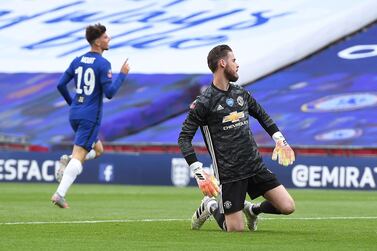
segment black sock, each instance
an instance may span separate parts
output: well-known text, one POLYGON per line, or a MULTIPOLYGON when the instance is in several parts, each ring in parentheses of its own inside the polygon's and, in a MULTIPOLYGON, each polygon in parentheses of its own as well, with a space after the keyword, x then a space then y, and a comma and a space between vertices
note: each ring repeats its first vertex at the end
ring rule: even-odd
POLYGON ((216 207, 210 207, 210 210, 217 223, 222 230, 227 231, 225 221, 225 215, 221 213, 220 212, 220 211, 217 204, 216 203, 216 207))
POLYGON ((255 215, 257 215, 263 212, 263 213, 274 214, 281 214, 281 212, 273 206, 271 202, 267 201, 263 201, 262 203, 255 205, 253 205, 252 210, 255 215))

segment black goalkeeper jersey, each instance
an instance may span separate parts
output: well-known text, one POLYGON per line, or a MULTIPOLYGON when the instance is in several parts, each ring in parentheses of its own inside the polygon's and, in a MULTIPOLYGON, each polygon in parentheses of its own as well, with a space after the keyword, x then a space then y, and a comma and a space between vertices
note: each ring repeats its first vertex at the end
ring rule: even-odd
POLYGON ((254 117, 271 136, 279 130, 271 118, 249 93, 239 86, 231 84, 227 91, 222 91, 213 84, 191 104, 189 113, 183 124, 182 128, 178 141, 181 150, 186 160, 189 165, 197 161, 197 158, 192 145, 192 140, 199 126, 200 127, 208 150, 213 161, 214 172, 221 184, 244 179, 252 176, 264 167, 261 157, 249 126, 249 116, 254 117))

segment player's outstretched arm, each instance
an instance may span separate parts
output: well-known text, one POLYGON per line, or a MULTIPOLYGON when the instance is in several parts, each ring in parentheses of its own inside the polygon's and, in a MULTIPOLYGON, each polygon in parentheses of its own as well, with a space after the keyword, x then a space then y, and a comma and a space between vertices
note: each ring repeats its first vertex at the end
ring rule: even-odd
POLYGON ((128 58, 127 58, 121 68, 120 72, 127 75, 129 73, 130 67, 128 63, 128 58))
POLYGON ((198 162, 195 162, 190 165, 190 169, 191 169, 197 182, 200 189, 205 196, 214 197, 216 197, 220 191, 217 179, 212 175, 207 174, 203 169, 203 165, 202 163, 197 161, 198 162))
POLYGON ((275 132, 272 137, 274 140, 276 144, 275 148, 274 148, 272 156, 272 160, 278 160, 279 165, 287 166, 291 164, 295 161, 295 156, 294 152, 287 142, 283 136, 281 132, 275 132))
POLYGON ((130 69, 130 67, 128 63, 128 57, 122 66, 121 69, 121 70, 117 78, 113 83, 110 78, 110 81, 105 83, 104 86, 104 91, 105 95, 108 99, 112 99, 117 92, 120 87, 125 80, 126 76, 128 73, 130 69))

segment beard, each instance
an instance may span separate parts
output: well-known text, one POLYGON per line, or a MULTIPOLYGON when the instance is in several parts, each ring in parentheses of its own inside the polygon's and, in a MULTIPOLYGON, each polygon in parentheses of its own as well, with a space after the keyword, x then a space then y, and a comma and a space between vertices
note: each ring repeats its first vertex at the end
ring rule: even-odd
POLYGON ((235 72, 234 74, 226 67, 224 71, 225 77, 231 82, 235 82, 237 81, 239 77, 237 73, 235 72))
POLYGON ((109 44, 103 44, 102 43, 101 48, 104 52, 105 50, 109 50, 109 44))

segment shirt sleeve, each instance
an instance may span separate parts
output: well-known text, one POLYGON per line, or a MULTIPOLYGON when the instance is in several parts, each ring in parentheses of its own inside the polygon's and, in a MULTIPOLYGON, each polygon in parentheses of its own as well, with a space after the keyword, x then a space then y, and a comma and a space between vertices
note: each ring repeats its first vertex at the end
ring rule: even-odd
POLYGON ((178 143, 181 151, 188 164, 190 165, 195 162, 198 161, 192 144, 192 140, 199 126, 202 126, 206 124, 206 118, 208 111, 208 109, 200 99, 196 99, 190 106, 189 112, 184 122, 178 139, 178 143))
POLYGON ((250 115, 256 119, 257 119, 260 124, 271 137, 275 132, 279 131, 279 129, 275 123, 258 102, 253 98, 249 92, 246 92, 248 105, 248 111, 250 115))
POLYGON ((60 93, 64 98, 68 105, 71 105, 72 103, 72 98, 68 90, 67 85, 71 80, 74 76, 74 71, 73 67, 74 61, 73 61, 68 68, 61 77, 58 83, 57 88, 60 93))
POLYGON ((122 84, 125 80, 126 76, 127 75, 121 72, 118 74, 117 79, 113 82, 112 78, 112 74, 111 65, 109 62, 105 62, 100 72, 100 79, 105 95, 108 99, 111 99, 117 92, 122 84))

